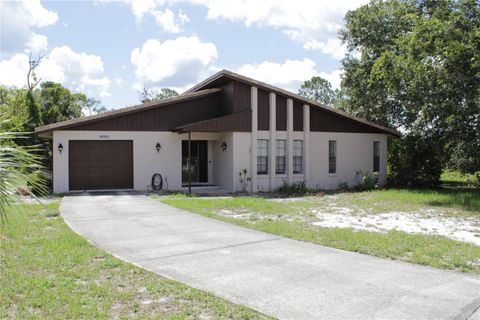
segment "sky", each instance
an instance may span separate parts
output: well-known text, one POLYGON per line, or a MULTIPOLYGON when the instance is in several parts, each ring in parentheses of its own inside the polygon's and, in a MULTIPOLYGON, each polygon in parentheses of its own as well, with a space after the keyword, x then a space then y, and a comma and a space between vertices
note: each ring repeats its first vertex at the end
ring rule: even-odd
POLYGON ((74 92, 82 92, 99 100, 110 110, 139 103, 139 91, 145 87, 151 89, 167 87, 181 92, 223 68, 296 92, 304 81, 314 76, 320 76, 330 81, 335 89, 339 87, 341 76, 341 62, 347 47, 338 39, 338 32, 343 26, 343 18, 346 12, 365 4, 365 0, 140 0, 45 1, 35 0, 12 1, 0 0, 0 85, 25 87, 30 52, 33 58, 43 56, 35 74, 43 80, 59 82, 74 92))

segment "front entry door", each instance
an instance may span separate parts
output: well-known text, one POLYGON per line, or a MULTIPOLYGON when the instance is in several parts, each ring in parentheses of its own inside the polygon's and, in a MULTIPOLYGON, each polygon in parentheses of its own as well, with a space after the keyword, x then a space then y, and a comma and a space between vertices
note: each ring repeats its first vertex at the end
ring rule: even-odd
MULTIPOLYGON (((191 163, 190 167, 191 173, 191 184, 208 183, 208 142, 204 140, 192 140, 191 143, 191 163)), ((188 184, 188 167, 187 163, 188 155, 188 141, 182 141, 182 184, 184 185, 188 184)))

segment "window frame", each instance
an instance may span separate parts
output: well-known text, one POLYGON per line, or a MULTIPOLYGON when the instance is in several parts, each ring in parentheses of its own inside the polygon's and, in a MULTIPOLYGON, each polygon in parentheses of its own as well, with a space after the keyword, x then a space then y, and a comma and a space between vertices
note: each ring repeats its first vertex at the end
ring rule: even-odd
POLYGON ((282 175, 286 174, 286 167, 287 147, 286 140, 284 139, 277 139, 276 142, 276 146, 275 151, 276 149, 275 162, 275 174, 282 175), (279 148, 279 143, 283 143, 283 155, 279 155, 279 150, 281 150, 281 148, 279 148), (280 164, 283 167, 279 167, 280 164), (284 170, 279 170, 279 169, 283 169, 284 170))
POLYGON ((380 171, 380 141, 373 141, 373 172, 375 173, 379 173, 380 171))
POLYGON ((257 166, 256 171, 257 169, 257 175, 268 175, 268 161, 269 143, 268 139, 257 139, 257 166), (260 168, 265 169, 263 170, 259 170, 260 168), (266 155, 262 154, 266 153, 266 155), (265 143, 265 145, 262 144, 265 143))
POLYGON ((329 140, 328 143, 328 173, 331 174, 336 174, 337 172, 337 141, 335 140, 329 140))
POLYGON ((293 146, 292 151, 293 149, 292 160, 292 164, 293 174, 303 174, 303 159, 304 145, 303 140, 293 140, 293 146), (300 148, 297 148, 297 145, 300 145, 300 148), (298 149, 300 149, 300 151, 298 154, 298 149))

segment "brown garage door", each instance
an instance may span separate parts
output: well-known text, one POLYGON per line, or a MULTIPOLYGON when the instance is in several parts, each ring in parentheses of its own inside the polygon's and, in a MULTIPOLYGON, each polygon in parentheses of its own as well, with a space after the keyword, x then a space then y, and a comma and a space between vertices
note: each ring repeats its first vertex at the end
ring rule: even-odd
POLYGON ((117 140, 99 141, 93 140, 73 140, 69 142, 69 190, 91 190, 114 189, 129 189, 133 188, 133 142, 126 140, 117 140))

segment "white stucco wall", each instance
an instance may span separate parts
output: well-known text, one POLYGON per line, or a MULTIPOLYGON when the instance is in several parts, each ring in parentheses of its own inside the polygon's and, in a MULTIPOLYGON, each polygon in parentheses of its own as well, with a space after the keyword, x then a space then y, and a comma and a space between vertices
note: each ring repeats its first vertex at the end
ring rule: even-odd
POLYGON ((380 161, 379 184, 385 184, 386 178, 387 136, 382 134, 350 133, 310 132, 310 163, 310 175, 311 179, 310 183, 312 188, 323 189, 336 189, 339 183, 347 182, 349 186, 353 186, 359 181, 355 181, 355 175, 358 170, 365 172, 372 172, 373 168, 373 141, 380 141, 380 161), (328 174, 328 140, 337 140, 337 173, 333 174, 328 174))
MULTIPOLYGON (((357 170, 371 173, 373 169, 373 141, 380 141, 380 161, 379 184, 385 184, 386 178, 387 136, 383 134, 343 133, 321 132, 310 132, 309 139, 305 140, 302 132, 293 132, 293 140, 304 140, 304 158, 307 154, 311 155, 309 161, 303 160, 304 165, 302 174, 291 174, 290 182, 305 181, 310 188, 317 189, 336 189, 340 183, 347 182, 351 188, 359 182, 361 176, 356 177, 357 170), (337 173, 333 174, 328 174, 328 140, 337 140, 337 173), (309 178, 305 177, 307 171, 309 178)), ((275 175, 275 184, 271 187, 270 175, 258 175, 257 179, 258 191, 268 192, 275 189, 282 185, 284 181, 289 181, 288 174, 275 175)), ((258 139, 268 139, 267 132, 258 131, 258 139)), ((284 139, 284 133, 282 132, 276 134, 278 139, 284 139)), ((287 163, 292 160, 291 156, 287 155, 287 163)), ((274 156, 274 153, 270 153, 269 156, 274 156)))
MULTIPOLYGON (((247 169, 247 173, 250 177, 252 176, 251 161, 251 133, 247 132, 234 132, 233 135, 233 187, 234 185, 233 191, 241 191, 241 186, 239 176, 239 172, 244 169, 247 169)), ((251 192, 252 188, 252 183, 250 182, 248 186, 248 191, 251 192)))
MULTIPOLYGON (((69 140, 133 140, 133 158, 134 190, 146 190, 148 185, 151 183, 151 178, 154 173, 160 173, 168 182, 168 188, 172 190, 181 189, 181 140, 187 140, 187 135, 170 132, 94 131, 54 131, 53 136, 53 145, 55 146, 53 151, 53 169, 54 171, 53 182, 54 193, 61 193, 69 191, 69 171, 68 167, 69 149, 69 140), (64 148, 60 155, 56 147, 61 142, 64 148), (155 147, 158 141, 161 145, 161 151, 158 153, 155 147)), ((212 183, 214 172, 213 164, 214 152, 214 144, 219 138, 218 133, 192 133, 192 140, 209 140, 209 182, 212 183)), ((165 180, 164 187, 166 187, 165 180)))
POLYGON ((219 135, 219 140, 212 143, 213 157, 213 166, 215 169, 215 173, 213 176, 213 184, 220 186, 227 190, 232 190, 233 188, 233 133, 224 133, 219 135), (227 146, 226 150, 222 152, 221 145, 224 141, 227 146))
MULTIPOLYGON (((54 146, 53 158, 54 178, 54 193, 69 192, 68 156, 69 140, 133 140, 134 190, 146 190, 154 173, 160 173, 168 182, 168 188, 172 190, 181 189, 181 140, 187 140, 187 134, 181 134, 169 132, 135 132, 113 131, 55 131, 53 135, 53 143, 55 147, 61 142, 65 150, 60 154, 54 146), (160 153, 156 151, 155 146, 158 141, 162 147, 160 153)), ((318 132, 309 132, 309 145, 304 141, 304 149, 309 151, 311 161, 304 161, 304 165, 310 164, 308 169, 304 168, 309 174, 309 179, 303 174, 291 175, 291 182, 305 180, 311 188, 322 189, 336 189, 339 183, 345 182, 352 186, 357 183, 355 175, 357 171, 371 172, 373 168, 373 141, 380 141, 380 183, 385 183, 386 177, 387 135, 380 134, 336 133, 318 132), (337 174, 328 174, 328 140, 337 140, 337 174)), ((251 176, 256 172, 256 167, 252 168, 252 151, 252 133, 246 132, 235 132, 231 133, 192 133, 192 140, 208 140, 209 182, 231 191, 241 191, 238 172, 246 168, 251 176), (224 153, 220 147, 222 142, 227 143, 227 149, 224 153)), ((249 192, 255 187, 260 191, 270 191, 280 186, 284 180, 288 182, 288 172, 284 175, 275 175, 273 187, 270 175, 259 175, 256 179, 256 186, 250 183, 249 192)), ((292 139, 303 140, 304 136, 302 132, 292 132, 292 139)), ((258 132, 257 138, 269 138, 269 132, 258 132)), ((276 139, 286 139, 286 132, 277 132, 276 139)), ((287 155, 287 164, 291 159, 291 155, 287 155)))

